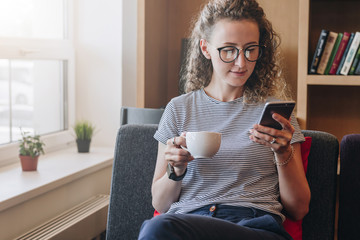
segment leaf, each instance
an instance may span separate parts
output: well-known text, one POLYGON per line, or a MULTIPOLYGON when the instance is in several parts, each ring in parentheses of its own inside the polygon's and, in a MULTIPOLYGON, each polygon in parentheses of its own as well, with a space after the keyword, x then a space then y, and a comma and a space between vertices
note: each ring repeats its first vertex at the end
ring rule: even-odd
POLYGON ((40 135, 32 136, 26 136, 27 133, 21 130, 22 139, 20 140, 19 151, 20 155, 29 156, 34 157, 40 154, 40 153, 44 154, 45 153, 43 148, 45 145, 40 139, 40 135))
POLYGON ((79 121, 77 122, 76 123, 74 127, 73 126, 76 136, 76 138, 80 140, 91 140, 95 128, 90 122, 86 121, 79 121))

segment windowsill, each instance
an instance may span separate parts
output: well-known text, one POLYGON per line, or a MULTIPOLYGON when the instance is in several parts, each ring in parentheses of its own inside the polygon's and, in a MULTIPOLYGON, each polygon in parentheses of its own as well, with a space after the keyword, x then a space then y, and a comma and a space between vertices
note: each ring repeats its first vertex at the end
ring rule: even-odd
POLYGON ((20 162, 0 168, 0 212, 8 208, 12 207, 39 195, 50 191, 58 187, 66 184, 87 175, 112 165, 114 152, 113 148, 109 148, 91 147, 90 153, 77 153, 76 147, 71 147, 71 148, 45 154, 40 156, 38 164, 38 171, 24 172, 21 169, 20 162))

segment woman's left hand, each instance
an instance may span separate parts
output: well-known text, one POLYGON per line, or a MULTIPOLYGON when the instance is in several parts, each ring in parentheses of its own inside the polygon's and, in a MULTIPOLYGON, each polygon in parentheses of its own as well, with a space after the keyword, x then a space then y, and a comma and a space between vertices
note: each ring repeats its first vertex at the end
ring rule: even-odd
POLYGON ((275 112, 272 116, 275 120, 281 124, 283 130, 279 130, 272 128, 263 126, 258 124, 254 124, 253 129, 249 130, 250 134, 249 138, 253 141, 272 148, 273 151, 278 154, 281 154, 289 151, 290 146, 290 142, 292 138, 294 131, 294 127, 290 123, 290 121, 275 112))
POLYGON ((302 164, 301 155, 301 147, 299 143, 294 143, 292 147, 290 143, 295 130, 290 121, 278 114, 274 113, 271 117, 281 124, 282 128, 281 130, 271 128, 256 124, 253 127, 250 131, 250 139, 255 142, 270 147, 275 154, 275 158, 274 160, 277 166, 281 202, 288 214, 295 220, 302 219, 308 212, 311 195, 302 164))

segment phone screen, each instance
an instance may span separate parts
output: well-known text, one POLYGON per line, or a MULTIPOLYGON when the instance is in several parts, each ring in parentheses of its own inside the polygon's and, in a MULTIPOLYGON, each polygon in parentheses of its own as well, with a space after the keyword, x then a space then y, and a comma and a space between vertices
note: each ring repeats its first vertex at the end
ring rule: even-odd
POLYGON ((280 130, 282 129, 282 127, 277 121, 272 118, 272 113, 277 113, 284 117, 284 118, 289 119, 293 110, 295 106, 295 102, 293 101, 283 101, 279 102, 269 102, 265 104, 261 117, 258 123, 259 124, 265 126, 274 128, 280 130))

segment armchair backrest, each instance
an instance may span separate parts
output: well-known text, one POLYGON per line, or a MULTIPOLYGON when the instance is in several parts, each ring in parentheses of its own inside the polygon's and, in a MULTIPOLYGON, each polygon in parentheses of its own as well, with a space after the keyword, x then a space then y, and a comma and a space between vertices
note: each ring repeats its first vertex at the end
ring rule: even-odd
POLYGON ((111 188, 106 237, 108 239, 123 239, 130 240, 137 239, 141 225, 143 221, 152 217, 154 210, 152 206, 151 187, 156 160, 158 146, 158 142, 153 137, 158 125, 156 124, 136 125, 128 124, 121 127, 118 132, 115 149, 111 188))
MULTIPOLYGON (((158 143, 153 137, 157 128, 157 124, 150 124, 140 125, 128 124, 121 127, 118 132, 114 160, 107 228, 106 239, 125 239, 129 240, 136 239, 143 221, 152 217, 154 210, 151 203, 151 186, 156 160, 158 143)), ((307 176, 312 194, 309 214, 303 219, 303 239, 309 240, 314 239, 320 239, 324 240, 329 239, 333 240, 334 232, 335 207, 336 191, 336 173, 338 154, 338 141, 334 136, 327 133, 315 131, 303 131, 304 135, 312 137, 312 143, 308 165, 307 176)))
POLYGON ((339 191, 339 207, 338 230, 338 240, 352 240, 359 239, 360 222, 357 218, 360 213, 360 138, 360 134, 350 134, 344 136, 340 144, 340 168, 339 191))
POLYGON ((161 118, 164 111, 164 109, 162 108, 145 108, 127 107, 123 107, 121 108, 120 119, 120 125, 131 124, 158 124, 161 118))
POLYGON ((329 240, 334 240, 334 234, 335 218, 336 200, 337 168, 339 149, 339 144, 336 137, 328 133, 319 131, 303 130, 303 134, 312 138, 311 150, 308 159, 307 178, 311 192, 311 197, 309 213, 305 217, 303 220, 303 239, 310 240, 316 239, 329 240))

